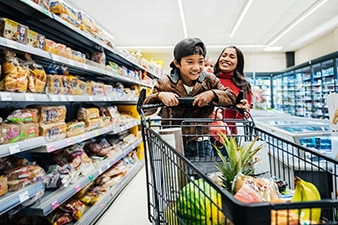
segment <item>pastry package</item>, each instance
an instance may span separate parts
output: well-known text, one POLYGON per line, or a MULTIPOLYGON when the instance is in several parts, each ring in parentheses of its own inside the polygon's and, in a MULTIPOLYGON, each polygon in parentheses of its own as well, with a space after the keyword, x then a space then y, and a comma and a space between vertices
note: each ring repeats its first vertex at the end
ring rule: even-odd
POLYGON ((63 75, 54 75, 48 74, 47 77, 47 93, 50 94, 64 94, 66 93, 65 88, 63 82, 63 75))
POLYGON ((7 178, 6 176, 1 175, 0 178, 0 196, 1 196, 5 195, 8 191, 7 178))
POLYGON ((20 60, 17 58, 15 53, 7 50, 5 50, 5 58, 3 63, 2 64, 2 73, 1 86, 3 90, 8 91, 14 92, 16 91, 21 92, 25 92, 27 89, 28 84, 29 68, 24 65, 22 60, 20 60))
POLYGON ((60 209, 65 212, 70 214, 74 220, 75 218, 76 222, 77 220, 81 219, 81 218, 84 213, 86 209, 86 205, 79 200, 77 199, 72 198, 67 201, 60 206, 60 209))
POLYGON ((101 118, 93 118, 95 119, 84 120, 86 127, 86 132, 90 132, 89 131, 101 128, 102 120, 101 118))
POLYGON ((59 105, 61 106, 37 106, 37 107, 39 110, 39 122, 42 123, 47 124, 51 123, 64 122, 66 117, 66 107, 63 105, 59 105))
POLYGON ((28 108, 24 109, 17 109, 11 112, 10 115, 7 116, 6 121, 13 123, 37 123, 39 118, 38 115, 38 110, 34 108, 28 108))
POLYGON ((28 89, 30 92, 37 93, 43 93, 45 89, 47 78, 47 76, 43 67, 39 64, 32 60, 31 56, 29 54, 25 54, 25 56, 27 60, 24 64, 25 64, 25 66, 29 68, 28 83, 28 89))
POLYGON ((60 140, 65 138, 66 136, 67 126, 65 122, 59 122, 57 123, 44 124, 42 122, 39 127, 39 135, 45 137, 46 141, 50 142, 60 140))
POLYGON ((0 138, 0 144, 12 143, 20 141, 24 139, 24 135, 22 133, 21 124, 7 123, 0 123, 0 133, 1 131, 0 138))
POLYGON ((55 225, 65 225, 69 223, 73 220, 71 215, 70 214, 59 209, 56 209, 47 216, 47 219, 50 224, 55 225))
POLYGON ((39 136, 39 124, 37 123, 24 123, 21 125, 23 137, 23 139, 27 140, 26 139, 34 138, 39 136))
POLYGON ((93 119, 95 118, 99 118, 99 109, 97 108, 91 107, 93 108, 87 108, 81 107, 83 108, 80 108, 77 114, 77 119, 83 121, 93 119))
POLYGON ((25 44, 27 43, 27 37, 28 27, 24 25, 20 24, 15 21, 11 20, 7 18, 0 18, 0 36, 15 41, 25 44))
POLYGON ((79 135, 85 133, 85 123, 82 121, 75 121, 67 123, 67 137, 71 137, 79 135))

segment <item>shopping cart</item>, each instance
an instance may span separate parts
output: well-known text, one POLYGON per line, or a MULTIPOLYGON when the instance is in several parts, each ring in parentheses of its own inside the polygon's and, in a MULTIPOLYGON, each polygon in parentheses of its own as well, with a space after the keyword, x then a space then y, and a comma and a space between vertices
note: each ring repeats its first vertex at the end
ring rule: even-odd
POLYGON ((216 118, 198 118, 194 119, 147 117, 145 111, 162 106, 159 104, 141 105, 146 94, 141 92, 138 104, 138 110, 141 116, 142 133, 145 149, 145 167, 146 171, 149 221, 153 224, 177 224, 181 225, 210 224, 258 225, 331 224, 338 224, 336 210, 338 206, 337 195, 337 176, 338 162, 317 152, 282 139, 266 132, 254 126, 253 120, 245 118, 241 120, 224 120, 237 128, 236 141, 241 144, 252 140, 257 136, 264 145, 265 153, 261 156, 266 159, 257 169, 257 175, 267 173, 284 181, 293 189, 294 185, 293 180, 296 175, 317 185, 322 197, 321 201, 289 203, 273 203, 265 202, 245 204, 235 199, 233 195, 218 185, 209 177, 210 173, 217 171, 215 163, 221 161, 217 154, 188 157, 183 154, 182 141, 192 135, 201 140, 213 138, 210 134, 203 132, 204 128, 211 126, 216 118), (302 224, 298 219, 297 223, 291 223, 288 219, 290 209, 303 209, 305 208, 321 208, 321 223, 314 223, 310 221, 302 224), (193 126, 197 131, 193 134, 185 134, 181 130, 188 126, 193 126), (284 220, 276 215, 287 214, 284 220))

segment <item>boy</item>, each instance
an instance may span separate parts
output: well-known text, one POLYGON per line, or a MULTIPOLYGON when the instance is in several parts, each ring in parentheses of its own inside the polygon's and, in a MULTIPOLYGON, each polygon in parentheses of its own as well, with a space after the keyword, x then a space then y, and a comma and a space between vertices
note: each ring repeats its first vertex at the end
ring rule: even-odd
MULTIPOLYGON (((177 43, 174 49, 174 59, 170 66, 172 69, 169 75, 165 75, 159 79, 152 92, 145 100, 142 104, 149 104, 161 101, 164 105, 161 114, 162 118, 182 118, 182 120, 162 120, 162 125, 169 124, 169 122, 173 125, 180 125, 183 119, 190 118, 210 118, 215 105, 225 106, 230 105, 234 105, 236 97, 234 93, 229 89, 224 87, 216 76, 204 70, 206 50, 204 43, 198 38, 186 38, 177 43), (191 105, 179 104, 178 97, 188 97, 186 96, 195 97, 191 105)), ((207 136, 197 137, 191 134, 196 134, 197 128, 197 121, 186 123, 182 130, 184 145, 185 156, 189 157, 198 156, 212 155, 212 147, 210 141, 207 136)), ((203 126, 202 134, 208 134, 209 130, 207 126, 203 126)))

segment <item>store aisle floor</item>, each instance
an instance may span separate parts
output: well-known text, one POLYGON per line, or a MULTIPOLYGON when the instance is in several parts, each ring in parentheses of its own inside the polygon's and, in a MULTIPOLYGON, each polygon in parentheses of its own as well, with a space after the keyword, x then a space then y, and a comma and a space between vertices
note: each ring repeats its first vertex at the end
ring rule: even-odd
POLYGON ((141 169, 126 187, 115 200, 108 210, 105 213, 95 225, 125 225, 130 224, 147 225, 152 224, 148 221, 147 212, 147 197, 146 188, 145 167, 142 167, 141 169))

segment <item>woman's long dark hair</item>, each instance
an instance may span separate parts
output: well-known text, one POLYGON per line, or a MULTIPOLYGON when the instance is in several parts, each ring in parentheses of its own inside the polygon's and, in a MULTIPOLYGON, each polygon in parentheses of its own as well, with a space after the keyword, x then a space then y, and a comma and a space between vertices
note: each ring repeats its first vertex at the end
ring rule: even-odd
POLYGON ((237 65, 234 72, 233 73, 232 80, 235 85, 239 87, 240 87, 241 90, 248 90, 249 93, 251 93, 251 86, 247 79, 246 78, 244 72, 244 55, 242 51, 238 48, 235 46, 228 46, 223 49, 216 62, 214 66, 214 73, 217 77, 218 75, 218 73, 221 72, 219 65, 219 61, 223 53, 227 48, 231 48, 235 49, 237 56, 237 65))

